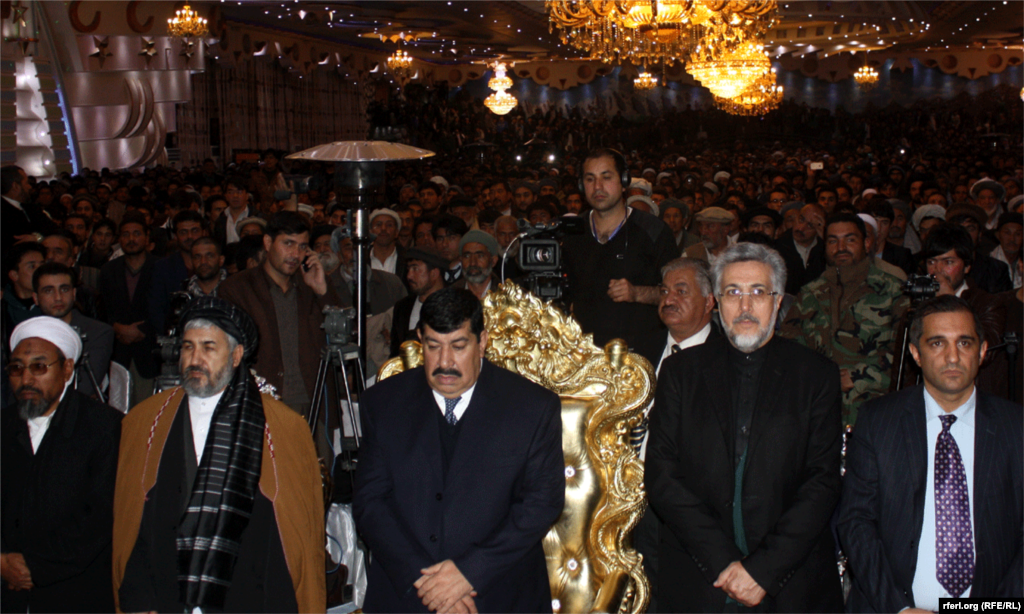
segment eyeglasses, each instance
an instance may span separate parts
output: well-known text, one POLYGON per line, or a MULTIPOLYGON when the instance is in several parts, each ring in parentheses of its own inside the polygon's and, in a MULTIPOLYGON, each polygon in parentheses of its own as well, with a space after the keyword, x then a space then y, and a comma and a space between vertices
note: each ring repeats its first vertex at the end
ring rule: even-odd
POLYGON ((44 363, 31 363, 27 366, 20 364, 14 363, 7 365, 6 369, 9 376, 12 377, 21 377, 26 368, 31 372, 33 376, 39 377, 43 376, 47 373, 50 366, 60 363, 60 360, 56 360, 48 364, 44 363))
POLYGON ((764 288, 753 288, 748 292, 744 292, 737 288, 730 288, 719 294, 719 299, 725 302, 736 303, 740 302, 744 296, 749 296, 754 303, 762 303, 766 301, 771 297, 778 296, 779 292, 769 291, 764 288))

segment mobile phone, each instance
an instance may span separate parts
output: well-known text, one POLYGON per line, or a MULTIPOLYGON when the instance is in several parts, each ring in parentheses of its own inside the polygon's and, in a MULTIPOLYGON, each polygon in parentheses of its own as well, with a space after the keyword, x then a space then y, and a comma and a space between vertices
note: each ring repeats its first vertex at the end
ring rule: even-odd
POLYGON ((821 162, 811 162, 810 167, 811 170, 822 170, 823 168, 823 163, 821 162))
POLYGON ((309 263, 310 257, 312 256, 308 255, 302 260, 301 266, 303 271, 307 272, 311 269, 311 265, 309 263))

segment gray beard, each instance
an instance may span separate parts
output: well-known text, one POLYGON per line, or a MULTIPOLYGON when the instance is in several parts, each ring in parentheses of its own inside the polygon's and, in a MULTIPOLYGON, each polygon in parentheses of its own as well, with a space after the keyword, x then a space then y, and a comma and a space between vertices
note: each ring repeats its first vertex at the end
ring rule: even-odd
POLYGON ((41 398, 35 401, 30 399, 18 401, 18 409, 20 418, 26 421, 37 418, 43 415, 49 407, 51 401, 41 398))
POLYGON ((213 396, 225 389, 230 382, 234 372, 234 367, 229 363, 219 372, 209 377, 209 382, 205 385, 196 384, 195 381, 188 377, 187 373, 182 373, 182 386, 188 395, 200 398, 208 398, 213 396))
POLYGON ((321 264, 325 271, 332 271, 340 265, 340 260, 338 256, 332 252, 318 254, 321 264))

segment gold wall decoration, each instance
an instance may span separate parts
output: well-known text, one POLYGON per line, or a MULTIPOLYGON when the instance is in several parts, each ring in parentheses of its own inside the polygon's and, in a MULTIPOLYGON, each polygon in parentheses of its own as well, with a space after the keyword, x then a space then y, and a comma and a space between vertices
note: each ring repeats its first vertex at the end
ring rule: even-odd
MULTIPOLYGON (((629 353, 625 342, 616 339, 599 349, 571 317, 508 281, 484 298, 484 320, 490 338, 485 356, 494 364, 517 373, 557 393, 561 397, 566 484, 565 510, 544 539, 555 614, 582 612, 617 612, 637 614, 646 610, 649 599, 649 583, 642 569, 641 557, 632 546, 632 531, 645 511, 646 499, 643 484, 643 466, 629 442, 630 430, 641 423, 644 411, 653 400, 654 370, 650 363, 639 355, 629 353)), ((378 372, 378 381, 423 363, 419 343, 408 340, 402 347, 402 355, 387 362, 378 372)))

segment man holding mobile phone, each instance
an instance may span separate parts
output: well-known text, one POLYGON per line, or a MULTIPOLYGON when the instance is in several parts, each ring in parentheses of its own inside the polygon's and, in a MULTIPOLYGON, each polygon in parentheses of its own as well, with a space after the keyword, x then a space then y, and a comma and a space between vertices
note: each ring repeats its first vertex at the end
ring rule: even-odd
POLYGON ((248 312, 258 325, 260 342, 255 361, 256 372, 275 387, 283 402, 298 413, 308 416, 321 352, 326 340, 320 327, 324 318, 322 310, 327 305, 341 305, 334 288, 327 284, 322 264, 309 247, 310 225, 300 213, 284 211, 274 215, 268 224, 264 238, 264 246, 267 253, 261 266, 248 269, 225 280, 218 289, 218 295, 248 312))

